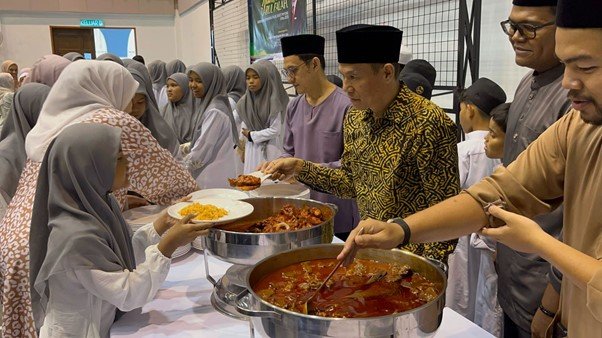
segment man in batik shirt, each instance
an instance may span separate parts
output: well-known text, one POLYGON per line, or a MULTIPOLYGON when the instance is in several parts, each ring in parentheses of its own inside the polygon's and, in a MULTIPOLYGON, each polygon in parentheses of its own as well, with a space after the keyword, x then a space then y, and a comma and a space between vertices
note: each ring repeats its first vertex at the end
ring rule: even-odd
MULTIPOLYGON (((264 165, 263 170, 277 179, 292 175, 315 190, 337 195, 343 198, 356 198, 361 218, 368 217, 385 221, 412 214, 435 204, 460 192, 457 165, 456 126, 438 106, 414 93, 398 81, 399 69, 398 63, 402 32, 394 27, 365 25, 353 25, 337 31, 337 41, 339 69, 344 78, 344 89, 351 100, 353 107, 345 116, 343 131, 344 135, 344 148, 340 169, 329 168, 296 158, 280 159, 264 165)), ((444 242, 413 244, 404 248, 424 256, 445 261, 456 245, 454 240, 444 242)))

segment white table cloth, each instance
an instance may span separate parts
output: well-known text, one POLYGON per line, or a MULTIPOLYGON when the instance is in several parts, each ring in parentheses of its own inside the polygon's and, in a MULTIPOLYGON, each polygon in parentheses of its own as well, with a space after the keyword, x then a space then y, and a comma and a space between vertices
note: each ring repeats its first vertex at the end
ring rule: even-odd
MULTIPOLYGON (((250 337, 249 322, 233 319, 225 316, 214 310, 210 302, 210 296, 214 286, 206 279, 203 255, 201 251, 193 250, 184 256, 173 261, 168 277, 154 299, 142 308, 127 313, 114 324, 111 330, 111 337, 176 337, 180 338, 189 337, 221 337, 225 338, 244 337, 250 337)), ((493 336, 449 308, 445 308, 442 324, 434 337, 489 338, 493 336)), ((209 261, 209 270, 212 276, 217 279, 222 276, 231 265, 210 256, 209 261)))

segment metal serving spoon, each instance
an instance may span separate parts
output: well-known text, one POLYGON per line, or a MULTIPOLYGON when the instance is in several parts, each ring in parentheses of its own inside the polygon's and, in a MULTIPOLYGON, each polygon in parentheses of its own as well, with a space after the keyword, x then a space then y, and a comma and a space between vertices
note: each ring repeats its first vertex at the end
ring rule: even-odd
MULTIPOLYGON (((347 255, 346 255, 340 260, 338 262, 333 269, 320 285, 314 292, 305 302, 302 307, 303 314, 308 314, 309 309, 308 305, 311 300, 318 295, 319 292, 326 284, 338 269, 347 259, 349 253, 354 252, 356 245, 354 240, 351 245, 352 245, 351 250, 349 250, 347 255)), ((363 234, 364 229, 363 227, 357 232, 356 236, 363 234)))

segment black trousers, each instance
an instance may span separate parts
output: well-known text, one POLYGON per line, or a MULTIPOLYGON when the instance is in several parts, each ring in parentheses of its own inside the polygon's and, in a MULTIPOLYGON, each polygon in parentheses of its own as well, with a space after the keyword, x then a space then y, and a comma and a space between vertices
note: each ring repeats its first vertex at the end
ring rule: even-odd
POLYGON ((504 338, 531 338, 531 334, 530 330, 526 331, 517 325, 504 313, 504 326, 503 330, 504 334, 504 338))

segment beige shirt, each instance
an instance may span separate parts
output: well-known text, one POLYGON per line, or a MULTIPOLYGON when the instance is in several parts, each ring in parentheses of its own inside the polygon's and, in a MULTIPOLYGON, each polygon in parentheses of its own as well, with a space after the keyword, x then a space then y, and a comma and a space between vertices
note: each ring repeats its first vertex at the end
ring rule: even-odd
MULTIPOLYGON (((602 127, 585 123, 581 120, 579 112, 573 110, 548 129, 534 142, 507 168, 500 168, 492 176, 469 188, 467 192, 483 204, 502 198, 508 205, 509 210, 529 217, 548 212, 564 200, 564 242, 576 249, 597 259, 602 259, 602 183, 602 127)), ((567 327, 570 337, 602 337, 602 269, 599 269, 588 283, 586 289, 581 289, 567 279, 562 282, 560 311, 561 321, 567 327)))

